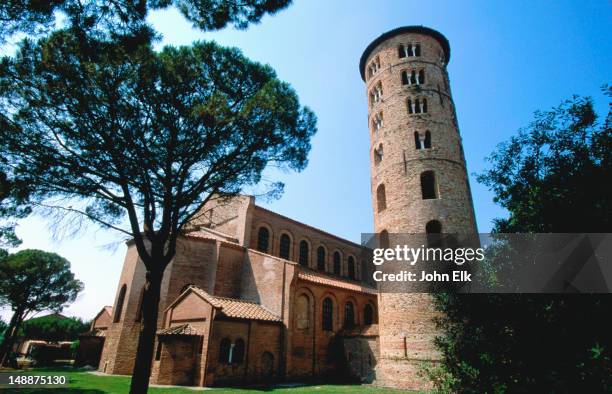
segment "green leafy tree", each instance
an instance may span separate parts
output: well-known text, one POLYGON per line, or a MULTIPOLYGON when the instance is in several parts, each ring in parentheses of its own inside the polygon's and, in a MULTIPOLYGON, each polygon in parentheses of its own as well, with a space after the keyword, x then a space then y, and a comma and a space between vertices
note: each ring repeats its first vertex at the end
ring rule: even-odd
POLYGON ((104 35, 116 39, 124 44, 153 38, 155 34, 145 20, 150 11, 175 7, 197 28, 208 31, 221 29, 229 25, 244 30, 249 24, 259 22, 264 15, 276 13, 289 5, 292 0, 124 0, 120 1, 98 0, 7 0, 0 3, 0 44, 17 33, 26 33, 32 35, 37 35, 45 33, 52 29, 62 15, 66 27, 78 32, 81 37, 104 35))
MULTIPOLYGON (((150 42, 158 37, 146 20, 148 12, 175 7, 196 27, 203 30, 218 30, 230 25, 240 29, 246 29, 250 23, 258 23, 264 15, 276 13, 289 5, 291 0, 245 0, 241 1, 225 0, 127 0, 118 1, 97 0, 8 0, 0 2, 0 45, 10 39, 25 34, 36 37, 48 33, 59 26, 70 30, 79 38, 81 51, 95 53, 97 49, 96 44, 99 40, 111 40, 128 50, 150 42)), ((13 179, 9 164, 0 157, 0 246, 17 246, 21 242, 15 234, 15 220, 26 217, 31 211, 28 201, 28 185, 24 185, 13 179)), ((0 128, 10 128, 6 121, 0 116, 0 128)))
POLYGON ((29 339, 38 339, 56 342, 77 340, 79 335, 89 330, 90 325, 79 318, 62 316, 58 314, 49 314, 51 315, 42 316, 29 319, 23 322, 19 331, 18 336, 29 339))
MULTIPOLYGON (((213 43, 197 43, 189 47, 167 47, 157 54, 148 45, 127 51, 113 42, 100 41, 94 54, 82 50, 80 40, 68 31, 62 31, 36 43, 25 41, 15 58, 4 58, 0 66, 0 88, 4 98, 2 112, 9 127, 0 132, 0 141, 16 178, 31 186, 30 199, 33 203, 84 216, 104 227, 120 231, 133 239, 140 258, 146 269, 146 282, 143 300, 143 316, 131 391, 144 393, 148 387, 162 278, 166 267, 175 255, 177 239, 206 203, 216 196, 228 197, 240 193, 245 186, 258 184, 268 163, 287 169, 301 170, 306 166, 311 137, 316 130, 316 119, 311 111, 300 106, 297 96, 288 84, 279 81, 271 68, 248 60, 238 50, 222 48, 213 43)), ((272 190, 279 190, 282 185, 276 183, 272 190)))
POLYGON ((5 332, 4 339, 0 347, 0 366, 4 363, 11 349, 18 331, 23 321, 29 314, 46 310, 59 311, 68 303, 73 302, 82 288, 82 283, 74 278, 74 274, 70 270, 70 263, 59 255, 38 250, 25 250, 9 255, 0 261, 0 305, 11 307, 13 315, 5 332))
MULTIPOLYGON (((436 342, 443 355, 442 368, 435 369, 432 374, 438 389, 470 393, 493 392, 610 392, 612 388, 612 322, 609 318, 612 302, 611 295, 490 294, 472 295, 447 293, 435 295, 437 307, 445 316, 438 322, 445 333, 436 342)), ((579 232, 610 232, 612 213, 612 160, 612 111, 599 123, 591 98, 575 97, 550 111, 536 113, 532 123, 497 149, 489 158, 492 167, 479 176, 479 180, 495 192, 495 201, 508 210, 509 217, 495 220, 494 233, 579 232)), ((512 258, 510 266, 490 267, 493 271, 511 269, 516 259, 512 258)), ((512 252, 502 247, 497 253, 512 252)), ((610 87, 603 90, 612 98, 610 87)))

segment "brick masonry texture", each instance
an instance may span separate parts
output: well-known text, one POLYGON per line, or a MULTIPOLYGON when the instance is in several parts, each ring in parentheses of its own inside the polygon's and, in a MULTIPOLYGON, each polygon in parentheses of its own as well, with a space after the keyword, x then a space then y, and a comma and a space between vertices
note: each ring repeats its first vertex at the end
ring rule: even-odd
MULTIPOLYGON (((354 311, 354 325, 363 326, 366 304, 373 310, 373 324, 378 318, 376 290, 363 277, 364 247, 256 206, 252 197, 239 196, 229 200, 215 200, 209 204, 178 243, 176 256, 166 270, 162 284, 157 338, 151 379, 153 383, 203 386, 236 385, 265 381, 307 379, 336 374, 349 369, 355 378, 373 379, 372 367, 376 362, 377 337, 371 333, 367 336, 353 335, 344 347, 345 311, 349 303, 354 311), (215 307, 200 297, 185 294, 193 290, 193 285, 214 297, 225 297, 255 303, 275 317, 275 321, 265 321, 237 316, 228 317, 219 306, 215 307), (221 342, 226 337, 234 344, 239 338, 248 343, 243 363, 226 363, 219 359, 221 342), (263 226, 270 230, 270 248, 265 252, 256 250, 258 229, 263 226), (332 300, 332 330, 323 330, 322 304, 325 298, 332 300), (291 237, 290 259, 279 258, 280 234, 287 234, 291 237), (301 266, 298 262, 300 241, 308 242, 308 263, 301 266), (320 245, 326 249, 325 270, 317 270, 316 250, 320 245), (333 252, 341 255, 341 273, 333 275, 333 252), (186 325, 185 334, 167 335, 165 329, 186 325), (348 260, 350 255, 355 261, 355 279, 349 278, 348 260), (352 368, 345 368, 349 359, 352 368)), ((144 281, 144 266, 138 259, 134 245, 128 242, 128 250, 118 286, 114 308, 117 312, 110 324, 100 363, 99 370, 110 374, 130 374, 134 365, 140 323, 138 319, 144 281), (118 305, 123 286, 126 294, 123 305, 118 305)))
MULTIPOLYGON (((365 63, 366 69, 374 60, 380 63, 379 71, 370 77, 366 71, 366 94, 368 98, 368 120, 370 133, 371 179, 375 228, 376 232, 424 234, 428 221, 435 220, 442 224, 442 232, 464 235, 475 235, 477 231, 466 167, 446 65, 444 50, 437 38, 423 32, 401 32, 387 38, 370 51, 365 63), (435 174, 437 199, 423 199, 421 189, 421 173, 432 170, 435 174), (425 83, 417 85, 403 85, 401 73, 424 70, 425 83), (409 114, 407 100, 427 99, 427 113, 409 114), (398 46, 420 43, 421 56, 399 57, 398 46), (431 133, 431 149, 417 149, 414 133, 431 133), (385 187, 386 209, 379 209, 377 190, 381 184, 385 187), (382 86, 382 99, 371 104, 370 95, 376 86, 382 86), (374 117, 382 113, 383 125, 377 130, 373 125, 374 117), (375 148, 383 151, 382 160, 374 160, 375 148)), ((378 297, 380 320, 379 340, 380 354, 376 370, 377 384, 418 390, 431 388, 431 383, 420 373, 422 365, 439 361, 440 357, 432 341, 438 333, 432 320, 437 314, 429 295, 422 293, 409 294, 381 292, 378 297)))

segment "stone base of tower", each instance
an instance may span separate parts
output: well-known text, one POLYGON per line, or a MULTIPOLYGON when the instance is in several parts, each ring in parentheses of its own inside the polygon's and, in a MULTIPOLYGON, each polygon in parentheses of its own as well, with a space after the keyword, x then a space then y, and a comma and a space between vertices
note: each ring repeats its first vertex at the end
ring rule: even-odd
POLYGON ((378 297, 379 303, 379 343, 380 349, 379 358, 376 368, 376 384, 382 386, 416 390, 427 390, 433 387, 432 383, 424 373, 424 369, 439 363, 441 356, 434 344, 434 338, 440 334, 433 320, 441 314, 435 309, 431 295, 424 293, 380 293, 378 297))
POLYGON ((427 376, 423 373, 425 367, 432 366, 438 362, 429 361, 400 359, 386 359, 382 358, 378 363, 376 367, 376 381, 373 383, 378 386, 409 390, 426 391, 433 389, 433 384, 427 376))

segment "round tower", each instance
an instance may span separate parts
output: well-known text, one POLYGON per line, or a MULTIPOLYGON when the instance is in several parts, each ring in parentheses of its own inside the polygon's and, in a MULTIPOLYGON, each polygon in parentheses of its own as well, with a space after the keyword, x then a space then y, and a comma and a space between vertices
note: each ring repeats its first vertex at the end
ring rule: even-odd
MULTIPOLYGON (((446 67, 450 58, 450 47, 447 39, 439 32, 422 26, 408 26, 395 29, 381 35, 368 45, 359 62, 360 73, 366 85, 370 137, 371 177, 375 230, 382 240, 393 234, 453 233, 463 237, 477 235, 473 206, 459 130, 446 67)), ((431 384, 418 373, 424 363, 440 360, 432 341, 437 333, 432 319, 436 314, 431 297, 424 293, 379 293, 380 358, 377 367, 377 379, 381 384, 412 389, 427 389, 431 384)))

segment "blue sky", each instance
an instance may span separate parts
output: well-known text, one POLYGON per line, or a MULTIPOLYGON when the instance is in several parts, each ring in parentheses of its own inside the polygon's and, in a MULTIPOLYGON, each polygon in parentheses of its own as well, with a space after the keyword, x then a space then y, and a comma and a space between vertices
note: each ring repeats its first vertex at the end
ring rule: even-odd
MULTIPOLYGON (((611 2, 606 1, 403 1, 297 0, 291 7, 243 31, 228 29, 218 32, 202 33, 194 29, 174 10, 153 13, 149 19, 163 35, 162 45, 187 45, 196 40, 214 40, 223 45, 239 47, 250 59, 269 64, 277 71, 279 78, 288 82, 295 88, 303 104, 309 106, 318 116, 318 132, 314 139, 307 169, 300 173, 269 174, 287 185, 281 199, 264 204, 267 208, 359 243, 361 232, 371 232, 373 227, 370 188, 366 94, 358 70, 358 62, 364 48, 381 33, 403 25, 424 25, 442 32, 450 41, 452 55, 448 68, 467 160, 479 231, 490 231, 492 219, 504 215, 503 210, 493 204, 491 194, 472 176, 488 167, 484 158, 530 120, 534 111, 552 107, 574 94, 594 96, 600 115, 607 111, 607 104, 598 87, 612 80, 611 2)), ((104 305, 113 303, 125 250, 121 236, 92 226, 75 238, 54 240, 44 220, 34 217, 21 221, 18 232, 24 242, 20 248, 37 248, 56 252, 71 260, 76 275, 85 283, 85 292, 66 310, 67 314, 90 318, 104 305)))

